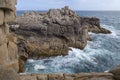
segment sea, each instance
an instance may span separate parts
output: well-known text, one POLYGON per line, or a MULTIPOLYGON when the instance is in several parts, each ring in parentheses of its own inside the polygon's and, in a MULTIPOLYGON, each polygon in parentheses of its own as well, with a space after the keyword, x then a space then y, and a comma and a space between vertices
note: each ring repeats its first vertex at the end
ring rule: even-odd
MULTIPOLYGON (((44 59, 37 60, 29 59, 27 61, 25 65, 26 69, 25 73, 44 73, 42 74, 51 73, 71 73, 69 74, 75 73, 88 72, 86 73, 93 72, 106 72, 110 70, 120 64, 120 11, 76 11, 76 13, 80 16, 95 17, 99 18, 101 23, 101 27, 103 27, 111 31, 113 33, 111 34, 101 34, 89 33, 91 36, 93 40, 88 42, 87 46, 82 50, 76 48, 70 47, 71 49, 68 54, 67 56, 62 56, 52 57, 44 59)), ((17 11, 17 15, 19 16, 23 14, 26 11, 17 11)), ((40 10, 39 12, 41 12, 40 10)))

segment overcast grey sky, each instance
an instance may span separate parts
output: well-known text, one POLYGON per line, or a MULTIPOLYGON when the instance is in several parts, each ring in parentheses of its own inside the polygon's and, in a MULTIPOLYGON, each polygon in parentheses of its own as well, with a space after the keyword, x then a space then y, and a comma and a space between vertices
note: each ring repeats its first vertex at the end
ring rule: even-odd
POLYGON ((17 6, 17 10, 47 10, 51 8, 60 8, 65 6, 66 5, 70 7, 71 9, 76 10, 120 10, 120 0, 18 0, 17 6))

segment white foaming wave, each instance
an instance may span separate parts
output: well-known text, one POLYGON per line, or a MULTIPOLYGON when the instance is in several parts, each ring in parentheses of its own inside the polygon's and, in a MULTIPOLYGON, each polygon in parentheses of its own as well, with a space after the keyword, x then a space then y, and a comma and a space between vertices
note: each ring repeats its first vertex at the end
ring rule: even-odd
POLYGON ((111 31, 113 33, 109 34, 110 36, 118 38, 117 34, 117 30, 111 25, 111 26, 103 24, 102 23, 102 27, 107 29, 111 31))
POLYGON ((19 73, 19 75, 29 75, 26 73, 19 73))
POLYGON ((108 71, 110 70, 107 70, 103 72, 107 73, 110 72, 108 71))
POLYGON ((31 63, 35 62, 35 60, 31 59, 26 60, 31 63))
POLYGON ((43 70, 47 69, 45 66, 36 64, 34 67, 34 70, 38 71, 39 70, 43 70))
POLYGON ((84 62, 84 60, 87 61, 88 61, 94 64, 98 64, 95 62, 94 63, 95 58, 89 54, 93 54, 93 52, 91 52, 91 48, 89 46, 85 49, 87 50, 82 50, 75 48, 69 47, 73 50, 71 51, 69 51, 69 56, 72 55, 72 56, 75 55, 73 56, 80 60, 83 60, 84 62))
MULTIPOLYGON (((109 51, 102 48, 101 45, 102 44, 104 43, 101 42, 101 38, 103 38, 103 36, 108 37, 116 37, 117 35, 114 29, 110 31, 112 31, 112 34, 105 35, 103 34, 99 34, 91 33, 91 32, 88 34, 92 35, 95 40, 91 41, 88 41, 88 43, 84 50, 81 50, 76 48, 70 47, 71 50, 69 51, 69 55, 65 56, 61 56, 53 57, 47 59, 37 60, 38 61, 30 59, 27 61, 31 63, 34 62, 32 63, 36 62, 35 63, 35 65, 33 67, 35 71, 45 70, 46 69, 48 70, 52 68, 54 71, 59 72, 61 71, 61 67, 62 68, 68 72, 68 68, 67 70, 66 68, 79 64, 77 65, 85 66, 84 65, 79 63, 83 63, 84 61, 89 63, 93 65, 97 65, 98 64, 98 60, 96 56, 100 57, 102 56, 106 56, 107 53, 109 53, 109 51), (38 64, 36 64, 36 63, 40 63, 38 64)), ((111 26, 106 26, 109 27, 111 26)))

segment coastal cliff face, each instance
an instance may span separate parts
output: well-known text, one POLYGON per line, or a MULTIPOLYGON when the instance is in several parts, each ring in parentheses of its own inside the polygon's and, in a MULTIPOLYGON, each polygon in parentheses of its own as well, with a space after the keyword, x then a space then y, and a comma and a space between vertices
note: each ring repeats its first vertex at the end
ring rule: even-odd
POLYGON ((20 59, 19 60, 21 72, 25 70, 22 70, 24 66, 23 67, 25 60, 26 62, 27 58, 37 59, 42 58, 61 55, 67 55, 69 50, 69 47, 72 47, 80 49, 84 49, 87 43, 87 40, 92 40, 88 32, 100 33, 104 33, 106 34, 111 33, 110 31, 105 29, 100 26, 100 20, 97 18, 82 17, 78 16, 75 12, 71 10, 67 7, 67 6, 61 9, 51 9, 47 12, 27 12, 22 16, 18 16, 16 20, 11 26, 10 28, 12 32, 13 32, 17 35, 19 35, 18 38, 18 47, 20 59))
POLYGON ((87 43, 87 40, 91 40, 91 38, 88 32, 101 33, 111 33, 110 31, 100 27, 100 20, 97 18, 79 17, 75 12, 71 10, 67 7, 60 9, 51 9, 47 12, 40 13, 38 12, 32 12, 24 13, 24 15, 19 17, 17 17, 16 21, 17 22, 13 23, 17 25, 11 25, 11 31, 18 35, 22 36, 24 40, 23 42, 25 45, 25 41, 28 43, 26 43, 29 48, 27 52, 28 52, 30 58, 35 58, 35 59, 47 57, 61 55, 67 55, 68 53, 69 47, 79 48, 80 49, 84 49, 87 43))
POLYGON ((15 13, 16 15, 16 10, 15 6, 16 4, 16 0, 0 0, 0 80, 20 80, 20 78, 18 74, 16 72, 20 71, 19 70, 18 55, 17 43, 17 38, 11 33, 9 33, 9 25, 7 23, 14 21, 16 16, 15 13))
MULTIPOLYGON (((36 50, 37 48, 36 45, 41 46, 38 44, 40 40, 43 40, 43 44, 45 44, 43 36, 44 38, 45 34, 40 35, 36 36, 39 33, 35 34, 35 33, 40 30, 41 33, 45 33, 43 32, 46 31, 46 28, 40 26, 40 29, 37 23, 37 26, 34 30, 34 26, 30 26, 30 28, 26 26, 21 28, 17 29, 18 27, 17 25, 13 26, 15 27, 10 29, 15 32, 17 35, 17 38, 15 36, 15 34, 11 33, 9 33, 9 25, 7 24, 15 19, 15 8, 16 0, 0 0, 0 38, 0 80, 114 80, 113 77, 113 75, 109 73, 90 73, 72 74, 45 74, 47 75, 42 74, 22 75, 19 77, 19 75, 15 72, 18 72, 20 66, 21 69, 23 64, 24 66, 24 62, 28 57, 28 56, 32 54, 32 49, 36 48, 35 49, 36 53, 37 52, 36 50), (29 37, 34 37, 34 36, 38 38, 31 38, 29 37), (19 50, 19 60, 18 57, 18 52, 19 50), (21 34, 19 30, 23 31, 21 32, 21 34), (21 65, 18 65, 18 61, 19 63, 21 65), (19 33, 21 36, 18 36, 19 33), (35 41, 38 39, 38 42, 35 41), (32 34, 28 33, 28 32, 32 32, 30 33, 32 34), (40 39, 37 37, 41 37, 40 39), (17 32, 16 30, 18 30, 18 33, 17 32), (32 44, 35 43, 36 42, 36 44, 32 44), (26 32, 26 34, 24 33, 26 32), (41 39, 42 37, 43 39, 41 39), (18 45, 18 49, 17 48, 18 45), (34 48, 32 48, 33 46, 34 48), (17 39, 18 38, 18 41, 17 39)), ((85 47, 86 43, 85 41, 87 41, 88 37, 88 31, 91 29, 88 29, 88 25, 84 24, 78 25, 81 26, 80 30, 78 29, 76 25, 80 24, 79 22, 73 25, 73 23, 70 28, 73 26, 74 29, 73 30, 72 35, 70 34, 65 33, 63 37, 64 30, 61 37, 60 33, 59 35, 57 32, 57 31, 53 29, 56 28, 55 25, 54 21, 53 21, 48 25, 52 25, 51 26, 49 31, 51 32, 47 32, 47 37, 49 33, 49 38, 48 36, 47 39, 50 40, 51 40, 51 42, 63 41, 65 41, 65 44, 64 44, 61 42, 59 42, 63 45, 67 45, 68 47, 73 44, 74 46, 73 41, 70 43, 66 40, 69 38, 72 40, 70 35, 71 36, 73 36, 73 39, 77 40, 78 41, 83 45, 75 46, 81 49, 82 49, 85 47), (79 41, 79 38, 79 37, 83 37, 81 39, 83 39, 79 41), (79 33, 79 31, 84 31, 81 33, 79 33), (53 38, 55 38, 56 39, 52 41, 52 39, 53 38), (68 38, 64 36, 68 35, 68 38), (55 28, 51 28, 53 26, 55 28), (58 36, 55 35, 58 34, 58 36), (85 40, 83 38, 84 38, 85 36, 85 40), (84 36, 81 35, 83 34, 84 36), (80 42, 81 41, 82 41, 84 42, 80 42), (84 30, 81 30, 82 29, 84 30), (73 35, 74 33, 74 36, 73 35)), ((42 44, 41 47, 37 49, 39 50, 44 50, 44 45, 42 49, 42 44)), ((110 33, 110 32, 104 29, 103 32, 106 31, 105 33, 110 33)), ((65 26, 69 23, 65 23, 64 27, 67 27, 65 26)), ((52 50, 56 50, 56 47, 55 49, 52 50)), ((61 23, 64 24, 64 23, 65 22, 61 23)), ((22 24, 21 22, 20 26, 22 24)), ((27 26, 29 24, 28 22, 27 26)), ((33 53, 35 53, 34 50, 33 53)), ((80 19, 79 17, 78 20, 80 19)), ((92 23, 95 24, 97 23, 92 23)), ((48 29, 50 28, 47 28, 48 31, 48 29)), ((50 53, 49 50, 48 52, 50 53)), ((36 54, 35 56, 37 57, 36 54)), ((100 27, 99 29, 101 29, 100 27)), ((62 30, 61 28, 60 30, 62 30)), ((91 31, 93 31, 92 29, 91 31)), ((45 41, 46 39, 45 37, 45 41)), ((77 44, 76 42, 75 44, 77 44)), ((58 45, 57 43, 56 45, 58 45)), ((32 57, 31 55, 30 57, 32 57)), ((41 42, 40 43, 41 45, 41 42)), ((46 50, 46 47, 45 48, 46 50)))
POLYGON ((19 69, 18 60, 18 53, 17 44, 16 46, 17 41, 16 37, 11 33, 9 33, 9 25, 7 23, 14 21, 16 16, 16 10, 15 6, 16 4, 16 0, 0 0, 0 65, 5 68, 7 69, 8 68, 13 68, 17 73, 19 69))

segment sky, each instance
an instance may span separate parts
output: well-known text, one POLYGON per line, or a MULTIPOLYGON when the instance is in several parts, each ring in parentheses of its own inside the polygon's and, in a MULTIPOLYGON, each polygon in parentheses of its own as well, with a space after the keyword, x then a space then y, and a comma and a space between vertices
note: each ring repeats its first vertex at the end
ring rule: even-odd
POLYGON ((17 6, 17 10, 47 10, 53 8, 61 8, 65 6, 69 6, 71 9, 76 10, 120 10, 120 0, 18 0, 17 6))

